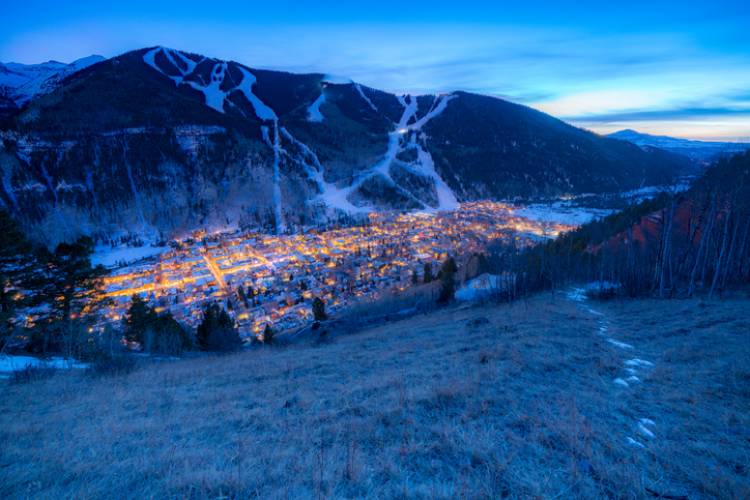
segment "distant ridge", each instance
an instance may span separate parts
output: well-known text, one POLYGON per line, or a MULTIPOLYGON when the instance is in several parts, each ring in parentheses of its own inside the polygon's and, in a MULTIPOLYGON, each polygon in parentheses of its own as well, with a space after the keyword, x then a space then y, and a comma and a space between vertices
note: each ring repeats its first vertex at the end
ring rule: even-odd
POLYGON ((710 162, 720 156, 744 151, 750 148, 750 143, 702 141, 664 136, 650 135, 630 129, 625 129, 608 135, 608 137, 633 143, 642 147, 653 147, 683 155, 700 162, 710 162))

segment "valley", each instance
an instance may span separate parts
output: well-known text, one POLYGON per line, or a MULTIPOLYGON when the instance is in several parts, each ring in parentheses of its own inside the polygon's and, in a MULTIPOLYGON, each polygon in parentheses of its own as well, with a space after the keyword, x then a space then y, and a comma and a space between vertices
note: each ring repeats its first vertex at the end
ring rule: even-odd
MULTIPOLYGON (((366 224, 330 230, 310 230, 297 234, 278 235, 255 233, 213 233, 197 232, 190 238, 175 242, 158 256, 116 269, 105 278, 101 299, 109 299, 97 328, 122 320, 134 295, 139 295, 157 307, 157 311, 169 310, 183 323, 193 326, 200 322, 205 305, 217 300, 228 305, 243 337, 261 336, 266 325, 281 331, 302 326, 312 321, 311 301, 316 297, 323 300, 329 312, 335 313, 357 302, 376 299, 384 294, 401 292, 414 285, 425 281, 424 270, 427 265, 436 274, 442 262, 450 255, 462 262, 485 251, 488 244, 515 242, 520 248, 575 228, 573 224, 519 215, 524 209, 507 203, 479 201, 464 203, 454 211, 406 213, 370 213, 366 224)), ((578 220, 600 214, 579 209, 578 220)))

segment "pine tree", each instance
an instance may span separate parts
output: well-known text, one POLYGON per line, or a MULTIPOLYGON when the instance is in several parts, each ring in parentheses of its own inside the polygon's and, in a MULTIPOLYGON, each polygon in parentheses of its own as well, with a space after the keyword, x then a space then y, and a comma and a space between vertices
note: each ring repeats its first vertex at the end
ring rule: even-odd
POLYGON ((149 306, 146 301, 137 295, 133 295, 131 301, 131 305, 125 317, 124 321, 125 337, 128 341, 143 344, 145 330, 154 322, 156 315, 154 309, 149 306))
POLYGON ((196 332, 196 339, 201 349, 208 351, 229 351, 238 349, 241 345, 241 340, 234 323, 229 314, 216 303, 212 303, 205 308, 203 319, 196 332))
POLYGON ((441 285, 440 293, 438 299, 438 303, 444 304, 453 300, 455 292, 455 275, 457 271, 457 266, 453 258, 449 257, 442 265, 438 275, 441 285))
POLYGON ((0 210, 0 352, 4 348, 6 341, 12 334, 15 328, 14 319, 17 309, 29 300, 19 293, 32 278, 38 264, 31 251, 31 246, 15 221, 5 210, 0 210))
POLYGON ((269 324, 266 324, 263 333, 263 343, 269 345, 273 344, 275 332, 274 331, 269 324))
POLYGON ((312 304, 312 309, 315 322, 316 321, 323 321, 327 319, 327 315, 325 311, 325 304, 319 297, 315 297, 312 304))
POLYGON ((432 270, 431 264, 429 262, 424 264, 423 279, 423 283, 427 284, 433 281, 432 270))
POLYGON ((35 274, 32 286, 35 293, 35 301, 48 304, 50 312, 46 319, 49 325, 44 329, 41 350, 44 352, 54 344, 61 348, 63 342, 71 343, 74 335, 73 326, 74 321, 81 317, 84 307, 90 311, 97 305, 97 290, 106 271, 102 266, 92 266, 90 257, 93 252, 93 240, 88 237, 82 237, 73 243, 60 243, 52 253, 42 249, 40 259, 43 263, 42 271, 35 274))

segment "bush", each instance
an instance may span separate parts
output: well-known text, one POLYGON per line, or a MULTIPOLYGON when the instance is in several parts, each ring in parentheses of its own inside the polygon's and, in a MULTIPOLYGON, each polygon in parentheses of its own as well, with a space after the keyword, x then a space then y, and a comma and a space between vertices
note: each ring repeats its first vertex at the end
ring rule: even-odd
POLYGON ((205 310, 203 319, 197 330, 196 335, 198 344, 202 350, 207 351, 227 352, 239 349, 243 345, 234 323, 227 312, 216 304, 214 303, 207 306, 205 310))
POLYGON ((33 366, 26 366, 24 369, 12 372, 9 381, 13 384, 21 384, 51 378, 57 372, 56 368, 33 366))
POLYGON ((88 374, 101 377, 125 375, 134 371, 137 367, 137 360, 131 355, 125 354, 111 357, 102 357, 91 362, 87 370, 88 374))

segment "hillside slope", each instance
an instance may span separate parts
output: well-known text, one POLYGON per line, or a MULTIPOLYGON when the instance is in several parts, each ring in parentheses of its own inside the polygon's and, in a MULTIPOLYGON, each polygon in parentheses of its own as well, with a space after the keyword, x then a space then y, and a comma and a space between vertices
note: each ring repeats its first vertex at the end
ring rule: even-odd
POLYGON ((625 497, 747 498, 750 492, 747 462, 750 425, 747 358, 750 353, 750 302, 744 297, 713 303, 693 301, 640 301, 580 303, 562 294, 538 296, 516 305, 450 309, 372 328, 354 335, 335 336, 329 343, 149 365, 127 376, 99 379, 67 373, 28 385, 3 386, 0 397, 0 494, 4 497, 261 497, 395 497, 405 495, 434 498, 625 497))
POLYGON ((372 210, 451 209, 461 200, 618 190, 668 182, 685 167, 684 159, 658 151, 645 151, 628 143, 607 139, 571 126, 542 113, 498 99, 465 93, 419 96, 397 96, 359 85, 327 82, 322 74, 294 74, 252 69, 241 64, 159 47, 134 51, 90 66, 62 80, 54 91, 38 97, 16 112, 1 132, 0 167, 3 172, 0 201, 14 213, 33 236, 50 244, 85 232, 104 239, 128 233, 168 238, 199 228, 247 227, 279 231, 345 216, 357 216, 372 210))

